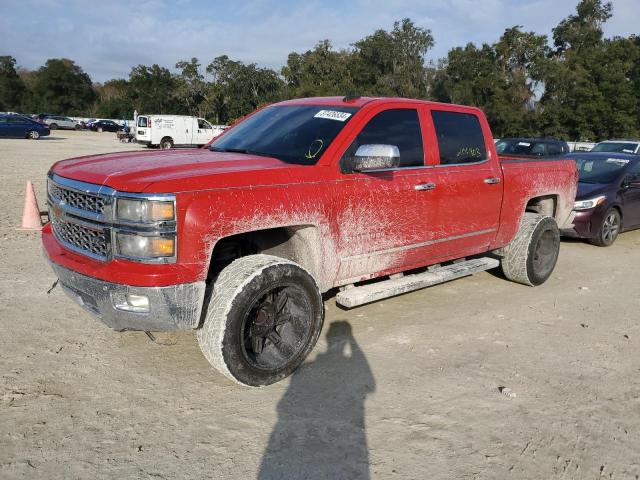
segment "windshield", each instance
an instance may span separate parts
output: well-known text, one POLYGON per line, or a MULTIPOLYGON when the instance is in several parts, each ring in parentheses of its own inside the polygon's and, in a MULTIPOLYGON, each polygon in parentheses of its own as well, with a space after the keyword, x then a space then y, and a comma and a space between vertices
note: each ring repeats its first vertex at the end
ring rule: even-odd
POLYGON ((576 163, 579 173, 579 182, 594 184, 608 184, 613 182, 622 172, 626 168, 630 161, 629 159, 615 158, 583 159, 577 158, 576 163))
POLYGON ((212 143, 209 147, 211 151, 226 152, 235 152, 274 157, 284 162, 305 165, 314 165, 323 153, 356 112, 358 108, 338 106, 321 106, 295 105, 293 106, 278 106, 268 107, 256 113, 239 124, 212 143))
POLYGON ((635 153, 638 146, 639 145, 635 143, 617 142, 603 142, 594 146, 591 151, 594 152, 607 152, 630 153, 635 153))
POLYGON ((544 156, 544 142, 539 142, 527 140, 501 140, 496 143, 497 153, 501 155, 513 155, 536 156, 544 156))

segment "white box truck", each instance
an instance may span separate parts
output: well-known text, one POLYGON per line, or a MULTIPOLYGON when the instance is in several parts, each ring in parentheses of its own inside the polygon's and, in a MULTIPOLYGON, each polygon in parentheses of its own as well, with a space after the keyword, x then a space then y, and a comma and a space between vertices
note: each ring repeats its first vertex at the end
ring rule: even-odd
POLYGON ((172 115, 138 115, 136 129, 136 141, 149 147, 154 147, 158 146, 163 149, 169 149, 175 147, 195 147, 204 145, 223 132, 226 126, 212 125, 204 119, 192 116, 172 115))

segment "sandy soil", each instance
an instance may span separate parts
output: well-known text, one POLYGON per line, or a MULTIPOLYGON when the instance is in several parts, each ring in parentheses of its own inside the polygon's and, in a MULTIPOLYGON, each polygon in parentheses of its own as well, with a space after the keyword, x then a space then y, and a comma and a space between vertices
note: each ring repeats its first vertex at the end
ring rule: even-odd
POLYGON ((640 231, 623 234, 612 248, 602 249, 578 241, 563 241, 559 263, 553 277, 542 287, 530 288, 504 281, 497 273, 485 273, 349 311, 338 309, 333 299, 328 300, 323 338, 303 368, 288 381, 263 389, 239 388, 212 370, 202 356, 192 332, 159 335, 160 346, 141 333, 116 333, 88 316, 58 289, 46 294, 55 277, 42 256, 39 235, 15 232, 19 223, 26 179, 33 180, 42 205, 47 168, 56 160, 76 155, 139 148, 114 142, 113 134, 55 132, 55 137, 38 141, 0 139, 0 478, 143 478, 370 478, 449 479, 473 478, 556 479, 638 479, 640 474, 640 231), (501 395, 498 387, 508 387, 516 396, 501 395))

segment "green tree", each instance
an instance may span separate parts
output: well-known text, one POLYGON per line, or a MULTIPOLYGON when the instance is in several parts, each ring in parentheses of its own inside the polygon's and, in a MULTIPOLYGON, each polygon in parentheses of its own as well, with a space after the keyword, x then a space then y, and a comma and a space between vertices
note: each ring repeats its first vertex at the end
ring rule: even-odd
POLYGON ((200 73, 200 64, 197 58, 193 57, 190 61, 181 61, 176 63, 175 67, 181 70, 177 80, 178 88, 176 92, 176 97, 185 105, 187 109, 192 115, 203 116, 205 113, 209 90, 203 74, 200 73))
POLYGON ((292 97, 327 96, 343 95, 355 89, 351 71, 353 57, 352 53, 346 50, 337 51, 333 50, 330 40, 322 40, 313 49, 301 54, 293 52, 289 54, 286 65, 282 69, 281 73, 285 79, 288 89, 288 95, 292 97))
POLYGON ((546 60, 547 44, 546 36, 521 31, 519 26, 506 29, 499 41, 491 45, 485 44, 480 47, 470 44, 452 49, 437 70, 432 68, 429 77, 431 81, 430 95, 437 100, 477 106, 483 109, 486 113, 495 135, 506 136, 535 135, 537 128, 536 98, 542 85, 542 74, 546 60))
POLYGON ((560 134, 571 139, 597 140, 638 134, 638 97, 633 78, 638 64, 638 43, 633 39, 616 38, 607 40, 603 39, 602 24, 611 17, 612 7, 610 2, 604 3, 600 0, 582 0, 577 6, 575 14, 562 21, 553 31, 555 49, 550 55, 544 73, 545 91, 541 101, 540 130, 546 134, 560 134))
POLYGON ((213 77, 216 98, 214 103, 216 123, 228 123, 249 113, 264 104, 280 100, 283 92, 284 83, 274 70, 256 67, 256 64, 245 64, 239 61, 231 60, 228 56, 224 55, 214 59, 207 67, 207 72, 213 77))
POLYGON ((33 111, 40 111, 70 115, 88 114, 97 98, 97 94, 93 88, 91 79, 73 60, 64 59, 49 59, 46 64, 34 73, 33 84, 28 105, 33 111))
POLYGON ((17 110, 21 108, 25 91, 25 86, 22 80, 18 75, 15 68, 16 60, 10 56, 0 56, 0 111, 17 110))
POLYGON ((360 92, 364 94, 383 95, 423 98, 427 96, 427 73, 424 63, 424 56, 434 44, 434 40, 430 30, 417 27, 410 19, 406 18, 401 21, 394 22, 394 26, 392 31, 379 30, 359 41, 354 44, 354 51, 355 59, 352 69, 352 75, 360 92))
POLYGON ((96 85, 95 87, 99 95, 99 100, 95 110, 96 116, 102 118, 133 118, 133 109, 129 89, 129 82, 124 79, 116 79, 108 81, 101 85, 96 85))
POLYGON ((151 67, 140 65, 132 68, 129 78, 128 95, 132 103, 132 107, 140 113, 155 114, 187 114, 189 111, 186 105, 180 101, 176 94, 178 87, 178 79, 167 68, 154 64, 151 67))

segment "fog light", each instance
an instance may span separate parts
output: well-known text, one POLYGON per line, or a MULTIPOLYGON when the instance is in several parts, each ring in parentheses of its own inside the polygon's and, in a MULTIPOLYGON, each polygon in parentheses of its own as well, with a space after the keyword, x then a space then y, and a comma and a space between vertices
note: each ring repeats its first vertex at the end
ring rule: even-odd
POLYGON ((150 310, 150 304, 149 299, 146 295, 126 294, 125 293, 124 298, 118 295, 119 299, 114 302, 116 308, 120 310, 137 313, 148 313, 150 310))

